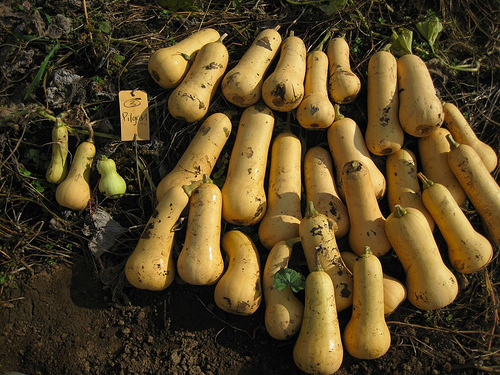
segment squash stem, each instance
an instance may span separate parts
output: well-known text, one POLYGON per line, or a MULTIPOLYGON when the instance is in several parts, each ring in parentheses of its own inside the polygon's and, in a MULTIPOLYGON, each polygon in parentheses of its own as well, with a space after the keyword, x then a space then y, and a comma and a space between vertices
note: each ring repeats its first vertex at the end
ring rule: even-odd
POLYGON ((460 145, 459 143, 454 140, 451 134, 447 134, 446 137, 447 140, 450 145, 451 150, 453 150, 459 147, 460 145))
POLYGON ((306 205, 306 209, 305 216, 306 218, 310 218, 315 216, 319 214, 319 212, 315 209, 314 204, 312 201, 308 201, 306 205))
POLYGON ((93 128, 91 124, 86 124, 86 128, 87 126, 89 136, 88 137, 87 142, 94 143, 94 132, 93 128))
POLYGON ((430 180, 421 172, 417 173, 417 175, 421 181, 422 183, 422 188, 425 189, 429 188, 429 187, 434 185, 434 182, 430 180))
POLYGON ((407 213, 407 212, 401 205, 397 204, 395 206, 394 215, 396 218, 400 218, 406 215, 407 213))
POLYGON ((324 270, 321 264, 321 254, 323 249, 323 245, 320 243, 319 245, 315 247, 315 264, 313 270, 312 268, 312 272, 323 271, 325 271, 324 270))
POLYGON ((188 185, 183 185, 182 187, 186 194, 190 197, 195 189, 199 187, 199 186, 206 181, 203 179, 200 180, 198 180, 188 185))
POLYGON ((334 106, 335 112, 335 121, 337 121, 343 119, 345 117, 340 111, 340 106, 339 104, 335 104, 334 106))
POLYGON ((373 253, 371 250, 370 246, 365 246, 363 254, 364 255, 374 254, 373 253))

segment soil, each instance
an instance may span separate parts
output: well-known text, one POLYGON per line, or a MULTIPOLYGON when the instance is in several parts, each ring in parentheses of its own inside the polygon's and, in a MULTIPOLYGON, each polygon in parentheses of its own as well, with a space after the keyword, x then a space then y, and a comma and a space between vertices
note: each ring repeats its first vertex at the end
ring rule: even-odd
MULTIPOLYGON (((147 61, 152 51, 189 34, 201 24, 229 33, 227 44, 233 66, 260 28, 280 25, 283 34, 293 29, 310 46, 320 42, 328 26, 346 35, 351 44, 353 65, 364 83, 359 101, 342 107, 343 113, 365 124, 366 68, 370 52, 388 43, 393 28, 406 27, 415 30, 415 49, 425 56, 442 99, 456 102, 463 109, 480 138, 499 150, 499 83, 494 78, 500 73, 497 8, 493 2, 403 1, 395 5, 384 2, 350 2, 330 14, 315 5, 298 5, 283 1, 212 1, 186 11, 184 1, 160 3, 137 1, 118 2, 64 0, 56 3, 7 1, 0 5, 2 83, 0 200, 3 210, 0 220, 0 374, 15 372, 30 374, 201 374, 209 375, 254 374, 301 374, 291 356, 295 338, 281 341, 269 337, 264 324, 265 302, 250 317, 226 313, 214 304, 214 286, 191 286, 177 277, 171 286, 160 293, 135 289, 126 282, 122 269, 155 205, 154 191, 161 178, 173 167, 194 134, 198 124, 186 124, 169 116, 166 105, 169 92, 158 87, 148 74, 147 61), (50 132, 57 114, 65 113, 64 121, 74 129, 70 142, 71 149, 87 137, 83 123, 93 123, 99 154, 113 155, 120 173, 128 181, 127 195, 117 200, 105 199, 98 191, 99 178, 94 164, 91 182, 94 194, 89 208, 79 212, 63 209, 54 200, 55 186, 44 181, 45 169, 50 157, 50 132), (149 94, 152 129, 151 142, 119 142, 119 116, 116 102, 119 89, 143 88, 149 94), (454 70, 430 53, 429 45, 416 37, 415 21, 437 14, 446 28, 438 46, 448 62, 473 67, 480 61, 481 71, 466 72, 454 70)), ((461 293, 451 305, 436 311, 420 311, 406 301, 387 318, 393 344, 385 355, 375 360, 359 360, 345 352, 339 375, 391 373, 397 375, 500 373, 500 347, 498 305, 500 278, 497 247, 489 267, 468 276, 456 273, 461 293)), ((393 251, 381 259, 385 272, 404 281, 404 272, 393 251)), ((229 105, 219 93, 212 102, 210 112, 223 111, 237 119, 242 110, 229 105)), ((308 132, 295 128, 306 146, 325 142, 325 132, 308 132)), ((468 202, 463 208, 477 231, 484 233, 479 216, 468 202)), ((233 136, 216 168, 222 184, 233 136)), ((173 256, 179 255, 185 229, 181 222, 173 256)), ((305 260, 299 254, 290 265, 304 272, 305 260)), ((339 313, 340 329, 348 323, 350 309, 339 313)), ((446 260, 446 244, 437 230, 435 237, 446 260)), ((286 115, 277 114, 278 129, 287 121, 286 115)), ((268 253, 258 243, 262 265, 268 253)), ((349 249, 345 238, 339 241, 340 250, 349 249)), ((256 226, 243 229, 256 238, 256 226)), ((296 295, 304 300, 303 290, 296 295)), ((311 2, 321 5, 334 2, 311 2)))

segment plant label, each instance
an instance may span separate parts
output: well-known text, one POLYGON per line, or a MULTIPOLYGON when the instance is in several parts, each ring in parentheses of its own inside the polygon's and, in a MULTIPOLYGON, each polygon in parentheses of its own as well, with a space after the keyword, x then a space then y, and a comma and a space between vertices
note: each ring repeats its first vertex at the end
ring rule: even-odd
POLYGON ((119 92, 120 115, 121 125, 121 141, 144 140, 150 140, 150 131, 149 114, 147 93, 145 91, 137 90, 123 90, 119 92))

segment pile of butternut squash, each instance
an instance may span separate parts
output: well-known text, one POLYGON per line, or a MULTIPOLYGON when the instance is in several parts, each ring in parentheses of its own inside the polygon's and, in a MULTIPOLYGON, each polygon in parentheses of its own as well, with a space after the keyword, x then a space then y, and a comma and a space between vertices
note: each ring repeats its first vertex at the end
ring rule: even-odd
POLYGON ((454 302, 459 292, 456 275, 481 271, 491 261, 494 247, 500 244, 500 187, 491 174, 497 166, 497 153, 478 138, 456 105, 441 102, 424 60, 410 53, 397 58, 388 50, 375 51, 369 59, 367 75, 367 122, 365 127, 342 115, 339 108, 355 101, 361 91, 361 79, 351 68, 348 40, 337 36, 309 53, 302 39, 292 32, 283 40, 277 28, 260 31, 246 52, 228 72, 228 52, 217 30, 202 29, 177 44, 156 51, 149 60, 149 70, 156 83, 171 91, 167 105, 171 115, 186 122, 201 122, 199 130, 175 167, 157 185, 158 204, 124 269, 128 280, 134 287, 159 291, 171 285, 176 271, 184 282, 194 285, 214 285, 214 304, 230 314, 249 315, 265 304, 265 328, 275 340, 294 340, 293 357, 297 366, 306 373, 331 374, 340 368, 345 350, 355 358, 370 359, 382 356, 390 349, 391 337, 385 318, 406 300, 420 310, 440 309, 454 302), (300 301, 289 286, 281 291, 273 282, 277 271, 287 268, 293 251, 300 251, 306 265, 305 296, 300 301), (223 98, 242 110, 236 122, 223 113, 206 114, 219 88, 223 98), (384 272, 380 259, 394 252, 406 273, 406 280, 397 280, 384 272), (222 187, 216 185, 209 178, 223 149, 231 155, 222 187), (461 207, 468 198, 484 222, 484 236, 472 226, 461 207), (325 141, 307 148, 299 135, 321 131, 325 141), (339 328, 337 313, 351 308, 351 317, 343 332, 339 328), (283 131, 275 125, 277 113, 288 113, 288 124, 283 131), (187 217, 183 239, 174 228, 182 216, 187 217), (182 243, 182 252, 174 258, 172 250, 175 237, 182 243), (441 232, 448 250, 437 248, 436 232, 441 232), (348 249, 340 249, 336 240, 346 236, 348 249), (407 146, 410 139, 418 146, 418 153, 407 146))

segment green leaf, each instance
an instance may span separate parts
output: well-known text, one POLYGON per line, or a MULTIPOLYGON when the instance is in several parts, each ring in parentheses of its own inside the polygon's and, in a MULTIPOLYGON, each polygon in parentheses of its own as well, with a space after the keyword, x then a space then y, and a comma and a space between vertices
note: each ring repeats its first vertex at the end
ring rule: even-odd
POLYGON ((444 28, 438 18, 435 16, 429 18, 425 21, 416 23, 416 28, 422 36, 428 43, 433 51, 434 44, 437 38, 444 28))
POLYGON ((111 25, 106 21, 100 21, 99 20, 98 25, 99 30, 105 34, 109 34, 111 31, 111 25))
POLYGON ((323 11, 327 16, 330 16, 339 11, 346 5, 346 0, 331 0, 324 3, 323 2, 316 5, 319 9, 323 11))
POLYGON ((412 50, 413 32, 410 30, 403 28, 399 30, 399 35, 394 29, 391 38, 391 49, 393 54, 397 56, 402 56, 406 54, 412 54, 412 50))
POLYGON ((33 91, 39 84, 42 79, 43 75, 45 72, 50 60, 55 53, 59 48, 59 43, 56 43, 49 52, 47 56, 46 56, 33 80, 28 88, 24 97, 23 100, 27 100, 33 91))
POLYGON ((279 290, 283 290, 289 286, 291 287, 292 291, 297 292, 302 291, 305 287, 305 277, 300 273, 290 268, 282 268, 275 273, 273 287, 279 290))

